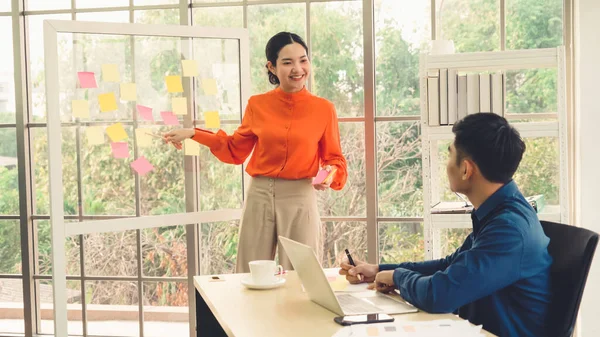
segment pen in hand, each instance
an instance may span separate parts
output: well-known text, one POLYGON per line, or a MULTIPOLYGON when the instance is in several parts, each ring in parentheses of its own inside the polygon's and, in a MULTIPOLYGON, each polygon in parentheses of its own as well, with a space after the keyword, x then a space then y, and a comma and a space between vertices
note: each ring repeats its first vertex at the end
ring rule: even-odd
MULTIPOLYGON (((355 264, 351 255, 348 249, 345 249, 345 252, 349 262, 352 266, 356 267, 356 264, 355 264)), ((356 274, 357 278, 362 282, 362 278, 360 274, 356 274)))

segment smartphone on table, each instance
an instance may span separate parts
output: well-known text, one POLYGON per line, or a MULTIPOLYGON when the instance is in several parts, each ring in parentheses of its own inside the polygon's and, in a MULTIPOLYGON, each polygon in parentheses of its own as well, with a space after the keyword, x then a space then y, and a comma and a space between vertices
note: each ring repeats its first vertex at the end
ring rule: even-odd
POLYGON ((385 322, 393 322, 394 318, 386 314, 380 313, 376 314, 352 315, 335 317, 334 320, 337 323, 344 326, 358 324, 380 323, 385 322))

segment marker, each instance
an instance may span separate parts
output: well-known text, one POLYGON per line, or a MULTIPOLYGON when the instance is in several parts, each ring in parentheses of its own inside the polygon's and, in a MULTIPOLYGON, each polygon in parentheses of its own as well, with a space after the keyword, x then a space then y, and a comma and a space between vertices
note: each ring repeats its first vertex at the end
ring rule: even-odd
MULTIPOLYGON (((345 249, 345 252, 349 262, 352 266, 356 267, 356 264, 355 264, 351 255, 348 249, 345 249)), ((361 281, 362 281, 362 278, 360 274, 357 274, 357 278, 361 281)))

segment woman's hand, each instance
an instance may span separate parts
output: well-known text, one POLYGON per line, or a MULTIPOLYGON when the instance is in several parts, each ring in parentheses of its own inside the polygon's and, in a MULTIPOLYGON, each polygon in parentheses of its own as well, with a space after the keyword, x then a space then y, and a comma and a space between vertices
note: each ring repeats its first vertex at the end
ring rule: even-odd
MULTIPOLYGON (((324 181, 320 184, 316 184, 312 186, 317 190, 322 191, 327 189, 330 188, 330 183, 331 185, 333 178, 333 174, 332 176, 324 181)), ((329 172, 333 171, 333 167, 329 165, 328 165, 323 168, 329 172)))
POLYGON ((170 143, 178 150, 182 149, 182 141, 189 138, 193 137, 195 133, 195 129, 176 129, 178 130, 173 130, 163 135, 163 139, 166 143, 170 143))

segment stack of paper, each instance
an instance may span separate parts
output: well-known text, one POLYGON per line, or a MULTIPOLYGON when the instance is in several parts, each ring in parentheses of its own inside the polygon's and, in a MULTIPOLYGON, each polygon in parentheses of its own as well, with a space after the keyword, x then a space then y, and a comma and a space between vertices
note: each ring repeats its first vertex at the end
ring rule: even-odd
POLYGON ((481 331, 481 326, 473 326, 468 321, 444 319, 446 320, 440 320, 416 322, 402 321, 387 323, 363 324, 348 326, 341 329, 331 337, 367 337, 380 336, 384 337, 388 336, 425 337, 437 337, 441 336, 448 337, 479 337, 484 335, 481 331))

